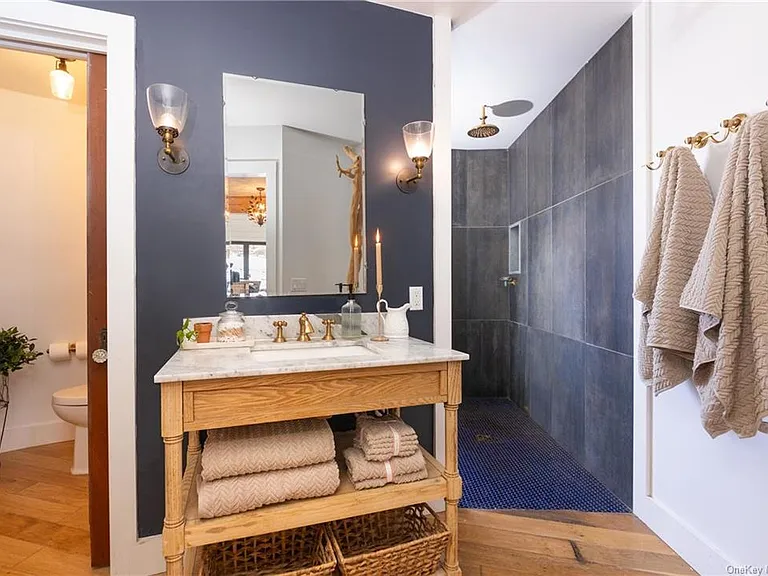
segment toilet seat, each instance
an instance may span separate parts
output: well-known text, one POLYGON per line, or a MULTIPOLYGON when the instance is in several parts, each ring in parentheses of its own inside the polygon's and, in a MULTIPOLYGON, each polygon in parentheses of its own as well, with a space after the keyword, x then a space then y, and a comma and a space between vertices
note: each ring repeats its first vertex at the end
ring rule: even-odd
POLYGON ((80 385, 59 390, 54 392, 52 400, 54 405, 63 406, 88 406, 87 395, 87 385, 80 385))

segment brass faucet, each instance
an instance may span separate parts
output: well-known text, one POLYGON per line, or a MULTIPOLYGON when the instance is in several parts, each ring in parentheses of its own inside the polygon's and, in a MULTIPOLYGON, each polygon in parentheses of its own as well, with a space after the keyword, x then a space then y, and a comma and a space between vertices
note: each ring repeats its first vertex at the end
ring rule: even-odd
POLYGON ((284 337, 283 330, 287 325, 287 322, 283 320, 273 322, 273 326, 277 328, 276 336, 274 337, 273 342, 278 343, 282 343, 286 342, 286 338, 284 337))
POLYGON ((308 342, 311 340, 310 335, 314 333, 314 329, 306 313, 302 313, 299 319, 299 335, 297 340, 303 342, 308 342))

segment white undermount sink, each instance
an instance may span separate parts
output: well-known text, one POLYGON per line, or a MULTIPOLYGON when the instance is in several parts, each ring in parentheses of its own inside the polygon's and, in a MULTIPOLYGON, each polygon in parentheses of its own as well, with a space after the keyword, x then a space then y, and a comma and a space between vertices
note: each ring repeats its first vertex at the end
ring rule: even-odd
POLYGON ((363 346, 357 345, 352 346, 302 347, 297 346, 289 348, 265 350, 252 350, 257 359, 267 362, 272 361, 285 361, 292 360, 299 361, 311 359, 338 358, 363 357, 376 356, 376 353, 363 346))

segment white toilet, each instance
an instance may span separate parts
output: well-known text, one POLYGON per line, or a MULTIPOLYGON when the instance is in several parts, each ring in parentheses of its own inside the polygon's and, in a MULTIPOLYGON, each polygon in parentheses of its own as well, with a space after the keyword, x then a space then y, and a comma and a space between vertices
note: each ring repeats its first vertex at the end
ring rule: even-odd
POLYGON ((88 414, 87 384, 59 390, 52 395, 52 408, 56 415, 63 420, 75 425, 74 457, 71 472, 74 475, 88 474, 88 436, 87 432, 88 414))

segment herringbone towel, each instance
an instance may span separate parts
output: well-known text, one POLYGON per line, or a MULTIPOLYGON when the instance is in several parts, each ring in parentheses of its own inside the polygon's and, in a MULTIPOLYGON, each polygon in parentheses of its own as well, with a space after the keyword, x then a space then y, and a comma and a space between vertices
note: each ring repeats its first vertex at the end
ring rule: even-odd
POLYGON ((382 461, 399 456, 411 456, 419 450, 418 437, 413 428, 402 421, 399 417, 392 415, 374 416, 366 414, 358 414, 356 420, 356 432, 354 440, 354 446, 362 450, 367 460, 376 461, 382 461))
POLYGON ((752 437, 759 431, 768 432, 768 424, 760 421, 768 416, 768 220, 766 212, 768 177, 768 112, 761 112, 748 119, 737 136, 730 153, 715 205, 712 219, 700 254, 679 305, 699 313, 699 332, 694 362, 694 380, 702 401, 702 423, 712 438, 731 430, 743 437, 752 437))
POLYGON ((357 490, 380 487, 390 483, 401 484, 425 479, 428 475, 424 458, 420 449, 410 456, 393 458, 382 462, 367 460, 362 450, 352 447, 344 450, 343 454, 350 479, 357 490))
POLYGON ((323 419, 307 419, 293 421, 279 422, 210 430, 202 454, 202 478, 209 481, 227 477, 306 466, 329 461, 335 459, 335 447, 333 434, 327 421, 323 419))
POLYGON ((638 354, 641 377, 649 383, 657 394, 691 378, 698 328, 698 314, 680 307, 680 297, 693 268, 704 240, 712 212, 713 201, 710 187, 691 151, 685 147, 676 147, 665 156, 650 233, 635 286, 634 298, 642 303, 642 316, 638 354))
POLYGON ((296 468, 231 477, 210 481, 198 478, 197 488, 198 492, 198 510, 200 518, 212 518, 252 510, 262 506, 290 500, 319 497, 333 494, 340 484, 339 469, 335 461, 296 468))

